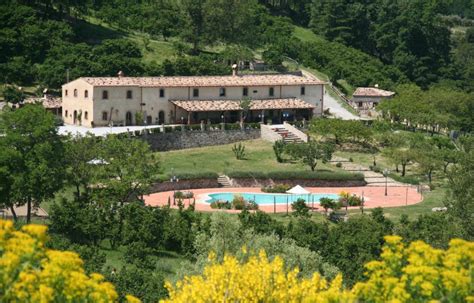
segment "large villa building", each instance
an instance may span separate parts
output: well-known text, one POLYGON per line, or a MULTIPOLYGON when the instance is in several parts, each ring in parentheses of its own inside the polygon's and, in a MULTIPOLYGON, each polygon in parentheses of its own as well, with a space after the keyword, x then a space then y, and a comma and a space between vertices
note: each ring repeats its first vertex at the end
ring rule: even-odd
POLYGON ((129 125, 143 124, 138 119, 149 125, 154 124, 187 124, 231 122, 239 121, 242 109, 241 100, 250 99, 250 108, 246 116, 246 122, 266 122, 271 120, 275 123, 280 123, 284 120, 295 120, 308 119, 314 115, 321 115, 323 108, 324 86, 325 82, 313 77, 301 74, 276 74, 238 75, 235 69, 233 75, 223 76, 142 77, 126 77, 120 72, 117 77, 83 77, 62 85, 62 111, 63 119, 66 124, 82 125, 87 127, 129 125))

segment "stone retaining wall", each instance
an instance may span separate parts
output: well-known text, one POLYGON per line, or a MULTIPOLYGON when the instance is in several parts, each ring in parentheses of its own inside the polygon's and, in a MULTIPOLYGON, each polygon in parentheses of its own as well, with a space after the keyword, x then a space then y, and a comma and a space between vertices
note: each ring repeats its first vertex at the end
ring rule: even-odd
POLYGON ((341 181, 336 180, 332 181, 332 180, 303 179, 297 180, 299 179, 276 180, 266 179, 240 178, 233 178, 232 181, 233 186, 238 187, 257 187, 270 186, 276 184, 287 184, 293 186, 300 185, 304 187, 355 187, 364 186, 368 183, 362 180, 359 181, 355 180, 341 181))
POLYGON ((141 136, 140 139, 146 140, 150 145, 153 151, 163 151, 183 149, 198 147, 228 144, 245 140, 260 139, 260 129, 248 129, 246 130, 202 131, 197 130, 195 131, 182 131, 184 132, 177 131, 169 133, 159 133, 149 134, 145 136, 141 136))
POLYGON ((151 186, 150 191, 151 193, 168 191, 179 190, 195 189, 204 188, 215 188, 220 187, 216 179, 192 179, 190 180, 181 180, 178 182, 173 183, 168 181, 160 183, 156 183, 151 186))

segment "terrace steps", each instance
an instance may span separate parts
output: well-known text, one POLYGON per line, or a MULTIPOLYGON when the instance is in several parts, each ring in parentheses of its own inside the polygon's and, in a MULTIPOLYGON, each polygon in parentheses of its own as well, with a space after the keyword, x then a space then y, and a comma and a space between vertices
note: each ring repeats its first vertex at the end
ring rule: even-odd
POLYGON ((272 128, 272 130, 281 136, 283 141, 286 143, 304 143, 304 141, 299 137, 295 134, 293 133, 285 127, 284 126, 280 126, 278 127, 272 128))
POLYGON ((234 186, 232 186, 232 181, 230 179, 227 175, 220 175, 217 180, 220 187, 226 188, 230 188, 234 186))

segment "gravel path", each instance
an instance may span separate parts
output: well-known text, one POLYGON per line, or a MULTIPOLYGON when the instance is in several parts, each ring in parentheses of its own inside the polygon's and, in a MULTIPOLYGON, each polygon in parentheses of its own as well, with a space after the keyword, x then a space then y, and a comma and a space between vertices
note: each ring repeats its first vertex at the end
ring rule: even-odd
POLYGON ((339 102, 339 101, 329 94, 327 90, 325 90, 323 105, 324 110, 329 109, 329 112, 334 116, 338 118, 340 118, 344 120, 360 120, 360 117, 355 115, 343 107, 339 102))

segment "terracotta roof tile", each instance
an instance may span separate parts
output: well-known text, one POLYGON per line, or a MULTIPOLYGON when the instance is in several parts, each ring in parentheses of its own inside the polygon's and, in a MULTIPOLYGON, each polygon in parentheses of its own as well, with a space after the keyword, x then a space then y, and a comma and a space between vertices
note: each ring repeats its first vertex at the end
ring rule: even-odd
POLYGON ((168 77, 89 77, 79 78, 90 84, 96 86, 128 86, 151 87, 218 87, 241 86, 294 85, 306 85, 325 84, 325 82, 313 77, 301 76, 289 74, 270 74, 265 75, 240 75, 234 76, 230 75, 226 76, 190 76, 168 77))
MULTIPOLYGON (((212 111, 236 111, 241 110, 240 104, 241 100, 170 100, 171 103, 187 111, 197 112, 212 111)), ((251 110, 280 109, 311 109, 316 107, 298 98, 287 98, 285 99, 274 99, 252 100, 250 107, 251 110)))
POLYGON ((49 95, 45 96, 47 97, 37 98, 28 98, 24 100, 24 103, 34 103, 38 102, 42 104, 44 108, 51 109, 56 108, 60 108, 62 105, 62 98, 49 95))
POLYGON ((354 93, 353 92, 353 96, 357 96, 374 97, 387 97, 392 96, 396 93, 373 87, 358 87, 354 93))

